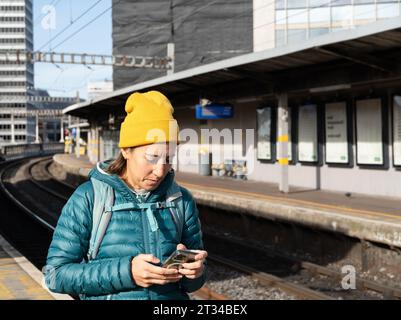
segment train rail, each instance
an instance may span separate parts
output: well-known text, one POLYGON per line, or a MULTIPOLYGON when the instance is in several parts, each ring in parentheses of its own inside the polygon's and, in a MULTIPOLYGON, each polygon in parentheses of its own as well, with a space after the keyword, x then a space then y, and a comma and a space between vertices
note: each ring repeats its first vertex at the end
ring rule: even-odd
MULTIPOLYGON (((369 291, 378 293, 381 299, 401 299, 401 290, 357 277, 356 282, 356 289, 357 295, 328 287, 324 288, 314 287, 308 279, 312 277, 326 277, 329 284, 338 283, 344 275, 335 270, 309 262, 290 257, 277 251, 273 252, 242 239, 238 239, 205 230, 204 234, 206 244, 210 242, 214 244, 209 246, 209 261, 238 271, 247 275, 264 286, 277 288, 300 299, 347 299, 353 296, 368 297, 365 293, 369 291), (297 275, 301 272, 306 272, 303 280, 297 275), (220 246, 220 250, 215 250, 220 246), (294 277, 298 280, 294 281, 294 277)), ((63 205, 67 200, 75 188, 59 180, 50 173, 49 168, 52 161, 49 157, 39 159, 19 160, 3 166, 0 171, 0 183, 6 197, 13 201, 12 217, 0 217, 1 224, 0 231, 6 234, 6 238, 13 238, 10 233, 15 235, 11 242, 25 255, 38 267, 42 267, 44 262, 45 254, 51 239, 51 234, 58 219, 53 212, 53 220, 49 222, 49 214, 45 209, 50 202, 57 202, 55 210, 59 214, 63 205), (29 227, 33 238, 40 239, 34 246, 22 243, 26 241, 32 245, 32 240, 23 227, 26 223, 29 227), (20 181, 16 178, 16 186, 10 178, 21 166, 23 174, 20 181), (22 196, 28 189, 32 191, 33 185, 36 189, 34 199, 22 196), (37 204, 41 199, 46 199, 45 206, 37 204), (12 225, 19 226, 19 230, 12 229, 12 225), (30 183, 21 183, 23 178, 30 183), (23 219, 21 211, 26 215, 23 219), (48 201, 50 196, 53 201, 48 201), (25 249, 21 249, 21 244, 25 249), (19 209, 20 213, 16 213, 19 209)), ((229 295, 215 291, 207 286, 196 293, 198 298, 219 300, 232 299, 229 295)), ((376 296, 372 298, 380 298, 376 296)))
POLYGON ((0 167, 0 200, 2 204, 2 210, 0 214, 0 231, 3 236, 9 242, 40 270, 45 264, 47 249, 50 244, 53 230, 53 226, 42 217, 32 210, 25 204, 18 200, 9 189, 9 184, 5 178, 9 171, 14 169, 16 165, 22 165, 27 160, 20 160, 20 161, 4 164, 0 167))
MULTIPOLYGON (((261 257, 266 255, 273 258, 278 258, 285 263, 283 269, 278 268, 275 272, 283 274, 285 272, 288 279, 295 278, 298 283, 304 283, 314 288, 313 292, 319 290, 325 291, 325 295, 333 298, 342 299, 348 299, 353 297, 364 298, 401 299, 401 290, 390 286, 380 284, 373 281, 355 276, 355 289, 335 289, 334 286, 330 287, 319 288, 318 285, 314 285, 308 278, 317 277, 321 277, 325 278, 327 283, 339 285, 344 276, 344 274, 336 270, 313 263, 292 257, 277 251, 269 250, 265 248, 258 247, 258 244, 250 243, 245 239, 224 236, 215 232, 205 231, 205 236, 215 244, 219 242, 225 243, 225 251, 235 250, 233 248, 242 248, 241 251, 250 253, 255 256, 261 257), (305 271, 304 279, 300 279, 293 275, 305 271)), ((257 277, 263 267, 256 266, 255 268, 249 267, 250 263, 244 269, 248 268, 248 272, 255 273, 257 277)), ((284 282, 291 284, 291 280, 284 282)), ((238 265, 238 263, 234 263, 233 266, 238 265)), ((241 263, 238 268, 242 268, 241 263)))

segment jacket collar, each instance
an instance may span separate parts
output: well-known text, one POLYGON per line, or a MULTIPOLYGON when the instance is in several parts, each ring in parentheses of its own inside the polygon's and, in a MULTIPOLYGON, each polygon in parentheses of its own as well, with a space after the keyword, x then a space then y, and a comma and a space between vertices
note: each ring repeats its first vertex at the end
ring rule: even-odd
MULTIPOLYGON (((94 178, 101 181, 106 183, 113 187, 116 191, 121 193, 127 198, 137 200, 134 196, 131 190, 123 180, 117 175, 112 174, 108 174, 106 171, 112 160, 108 160, 103 162, 99 162, 89 173, 89 178, 94 178)), ((151 202, 164 201, 166 193, 168 189, 174 181, 175 177, 174 169, 173 169, 168 172, 166 176, 160 184, 155 190, 151 191, 145 202, 151 202)))

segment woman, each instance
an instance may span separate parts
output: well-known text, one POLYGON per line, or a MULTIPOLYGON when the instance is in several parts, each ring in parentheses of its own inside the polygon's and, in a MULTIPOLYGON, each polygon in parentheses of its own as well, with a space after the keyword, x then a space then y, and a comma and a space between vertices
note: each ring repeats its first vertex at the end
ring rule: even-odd
POLYGON ((175 146, 178 141, 178 127, 173 115, 173 108, 167 98, 159 92, 152 91, 143 94, 135 93, 128 98, 125 108, 127 115, 121 126, 119 146, 122 150, 116 160, 98 164, 89 175, 91 180, 79 186, 64 207, 53 236, 52 242, 49 249, 45 274, 47 287, 54 292, 79 295, 84 299, 188 299, 187 293, 198 289, 205 283, 204 264, 207 254, 203 247, 198 211, 192 196, 185 188, 179 187, 183 211, 182 233, 172 212, 163 205, 155 209, 154 203, 165 203, 167 193, 175 183, 174 172, 171 168, 170 157, 175 151, 175 146), (94 259, 85 260, 88 253, 93 221, 94 195, 94 179, 112 187, 114 194, 114 205, 120 208, 132 208, 113 212, 100 246, 94 259), (163 268, 162 264, 175 249, 187 249, 198 250, 194 262, 184 263, 180 269, 163 268), (140 209, 147 206, 148 210, 140 209))

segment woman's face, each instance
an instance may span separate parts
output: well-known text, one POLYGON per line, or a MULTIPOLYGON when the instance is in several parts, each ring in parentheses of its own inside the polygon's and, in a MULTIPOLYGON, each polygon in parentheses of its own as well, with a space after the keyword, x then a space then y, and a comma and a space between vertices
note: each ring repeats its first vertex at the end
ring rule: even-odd
POLYGON ((170 160, 173 157, 175 150, 169 150, 169 144, 160 143, 162 144, 153 144, 139 147, 122 149, 123 156, 127 161, 127 168, 125 176, 129 184, 137 190, 141 189, 149 191, 156 189, 164 179, 171 167, 170 160))

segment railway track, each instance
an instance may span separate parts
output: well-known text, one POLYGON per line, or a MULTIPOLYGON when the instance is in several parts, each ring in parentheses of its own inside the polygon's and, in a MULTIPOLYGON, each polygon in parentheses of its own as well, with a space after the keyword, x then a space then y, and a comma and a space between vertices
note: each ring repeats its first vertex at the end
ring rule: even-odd
MULTIPOLYGON (((49 167, 52 161, 50 158, 42 158, 17 161, 3 166, 0 171, 1 185, 3 192, 2 196, 8 199, 6 212, 12 212, 11 217, 0 216, 0 231, 30 260, 40 269, 43 265, 53 230, 62 207, 75 188, 56 179, 49 171, 49 167), (35 188, 34 197, 26 197, 26 192, 35 188), (51 213, 47 208, 50 202, 55 204, 51 213), (25 230, 24 225, 28 226, 29 232, 25 230), (41 199, 45 204, 41 205, 41 199)), ((295 259, 276 252, 269 252, 252 244, 248 244, 244 239, 227 238, 216 233, 217 232, 204 232, 207 247, 212 249, 208 259, 213 262, 238 271, 257 281, 262 285, 270 288, 275 287, 300 299, 321 299, 326 300, 347 298, 348 292, 337 290, 317 288, 308 283, 308 277, 317 276, 325 277, 332 282, 338 283, 343 276, 340 272, 312 263, 295 259), (305 279, 294 282, 290 280, 302 271, 306 271, 305 279), (209 242, 214 244, 208 246, 209 242)), ((381 295, 381 299, 401 299, 401 290, 381 285, 365 279, 357 278, 356 288, 361 292, 373 291, 381 295)), ((217 292, 210 288, 205 287, 197 293, 198 297, 205 299, 223 300, 230 299, 230 296, 217 292)))
MULTIPOLYGON (((213 256, 210 260, 223 264, 227 267, 234 268, 249 275, 258 280, 263 285, 273 286, 290 293, 296 293, 300 298, 319 299, 329 299, 329 297, 321 293, 312 291, 312 290, 305 288, 305 292, 302 294, 300 293, 304 291, 302 287, 287 283, 272 275, 265 274, 256 276, 257 272, 248 268, 248 270, 245 265, 240 265, 234 261, 230 261, 222 257, 213 256)), ((70 194, 68 193, 73 191, 73 187, 60 183, 54 178, 48 170, 51 160, 44 160, 36 163, 30 167, 31 179, 33 179, 35 184, 40 188, 65 202, 68 198, 70 194), (56 185, 50 189, 48 186, 43 185, 42 181, 49 181, 52 180, 56 180, 56 181, 52 183, 56 185), (62 186, 60 190, 60 185, 62 186)), ((230 297, 217 293, 206 286, 196 294, 204 299, 226 300, 230 297)))
POLYGON ((0 166, 0 200, 2 207, 0 218, 0 232, 6 239, 9 242, 40 270, 45 264, 47 250, 50 244, 53 231, 53 226, 25 204, 17 200, 14 194, 10 190, 10 184, 7 179, 10 171, 14 172, 15 166, 21 166, 28 160, 21 160, 0 166))
MULTIPOLYGON (((397 300, 401 299, 401 290, 396 288, 380 284, 364 278, 355 277, 355 289, 350 290, 341 288, 341 284, 344 274, 336 270, 313 263, 305 261, 274 251, 258 247, 257 244, 249 243, 244 239, 228 238, 215 232, 204 232, 207 241, 215 245, 210 248, 216 248, 216 243, 222 243, 223 251, 227 252, 231 251, 236 258, 235 261, 242 261, 248 256, 257 256, 260 263, 254 263, 250 260, 246 264, 239 262, 232 263, 233 267, 241 269, 257 278, 262 274, 264 269, 271 270, 271 273, 279 275, 278 279, 267 280, 273 282, 281 280, 284 285, 289 284, 289 290, 296 294, 302 294, 302 291, 292 291, 292 284, 302 283, 302 287, 309 287, 313 291, 322 292, 329 299, 350 299, 354 298, 363 299, 378 299, 397 300), (310 279, 320 277, 330 286, 322 286, 316 285, 310 279), (276 268, 271 269, 268 260, 275 259, 274 261, 280 261, 280 265, 276 268), (245 256, 241 257, 245 251, 245 256), (264 261, 263 257, 268 257, 264 261), (303 273, 301 277, 297 275, 303 273), (253 263, 254 267, 251 267, 253 263)), ((313 294, 308 298, 309 293, 305 290, 305 299, 313 298, 313 294)))
MULTIPOLYGON (((257 280, 263 285, 273 286, 290 293, 296 293, 300 298, 319 299, 329 299, 329 297, 321 293, 312 291, 312 290, 288 283, 286 283, 275 276, 266 274, 266 273, 257 275, 257 271, 246 267, 245 265, 240 265, 234 262, 221 257, 214 256, 210 259, 226 266, 226 267, 233 268, 250 275, 257 280)), ((65 195, 66 192, 73 191, 73 187, 63 184, 63 185, 56 181, 52 183, 56 186, 51 188, 43 185, 42 181, 57 180, 51 174, 48 169, 49 165, 51 164, 51 160, 46 160, 42 161, 39 161, 30 167, 31 178, 37 186, 63 201, 67 201, 69 194, 65 195), (60 184, 62 187, 60 190, 60 184)), ((218 293, 205 286, 196 295, 204 299, 223 300, 227 300, 230 298, 218 293)))

